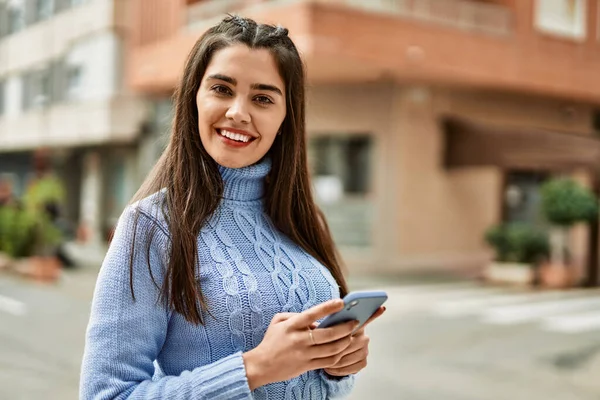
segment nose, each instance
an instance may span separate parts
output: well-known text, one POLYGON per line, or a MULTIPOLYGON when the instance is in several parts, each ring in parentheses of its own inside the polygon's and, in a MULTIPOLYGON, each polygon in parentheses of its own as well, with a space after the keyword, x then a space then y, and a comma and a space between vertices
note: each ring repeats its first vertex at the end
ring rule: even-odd
POLYGON ((235 99, 227 111, 225 115, 228 119, 232 120, 237 123, 246 124, 250 122, 251 118, 248 110, 248 106, 245 103, 244 99, 240 97, 240 98, 235 99))

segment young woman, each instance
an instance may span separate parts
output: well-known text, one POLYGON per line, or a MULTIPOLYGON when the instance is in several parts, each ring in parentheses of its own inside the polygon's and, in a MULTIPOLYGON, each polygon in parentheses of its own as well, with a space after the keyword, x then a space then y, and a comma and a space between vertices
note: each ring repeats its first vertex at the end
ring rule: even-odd
MULTIPOLYGON (((351 391, 356 373, 365 367, 369 340, 362 329, 352 336, 354 321, 324 329, 314 329, 318 321, 341 308, 347 288, 327 225, 313 202, 306 159, 304 67, 286 29, 230 16, 202 36, 190 53, 176 98, 176 115, 169 145, 134 200, 121 217, 98 279, 87 334, 79 391, 82 399, 144 398, 161 399, 319 399, 343 397, 351 391)), ((371 320, 385 311, 381 308, 371 320)))

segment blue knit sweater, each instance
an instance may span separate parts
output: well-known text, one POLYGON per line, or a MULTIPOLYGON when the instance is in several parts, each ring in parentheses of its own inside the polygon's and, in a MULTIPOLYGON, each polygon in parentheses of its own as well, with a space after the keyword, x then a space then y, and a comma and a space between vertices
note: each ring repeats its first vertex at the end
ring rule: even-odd
POLYGON ((158 285, 162 284, 168 256, 169 231, 159 208, 165 193, 160 192, 127 208, 121 217, 99 275, 95 290, 81 371, 80 399, 201 399, 218 400, 247 399, 331 399, 345 397, 352 389, 354 376, 332 381, 320 370, 310 371, 290 380, 267 385, 250 392, 241 354, 259 345, 273 316, 281 312, 300 312, 320 303, 339 296, 339 288, 328 270, 275 228, 263 209, 264 180, 270 168, 270 161, 266 159, 257 164, 239 169, 219 168, 225 184, 224 198, 216 212, 197 237, 199 264, 196 275, 207 300, 211 315, 205 315, 205 326, 192 324, 157 300, 159 292, 150 275, 147 262, 149 257, 153 277, 158 285), (133 270, 135 301, 131 297, 129 273, 132 237, 137 228, 133 270), (148 232, 155 231, 147 252, 148 232), (134 217, 136 208, 140 213, 136 224, 134 217))

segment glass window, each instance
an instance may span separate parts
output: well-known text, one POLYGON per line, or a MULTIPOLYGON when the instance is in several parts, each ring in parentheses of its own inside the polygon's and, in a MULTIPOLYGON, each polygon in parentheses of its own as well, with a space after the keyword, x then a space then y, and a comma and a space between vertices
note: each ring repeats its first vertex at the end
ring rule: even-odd
POLYGON ((36 15, 35 21, 41 21, 47 19, 51 17, 53 12, 53 0, 36 0, 36 7, 35 11, 36 15))
POLYGON ((67 96, 69 100, 75 100, 79 99, 81 95, 80 90, 81 90, 82 72, 82 67, 77 65, 70 65, 67 69, 66 85, 67 87, 67 96))
POLYGON ((522 222, 531 224, 540 227, 544 227, 546 223, 541 212, 540 205, 540 191, 541 187, 550 177, 547 173, 532 171, 511 171, 506 174, 503 208, 504 206, 504 218, 505 222, 522 222))
POLYGON ((30 72, 23 75, 22 81, 23 87, 23 109, 26 110, 33 108, 41 108, 46 106, 49 104, 51 97, 52 83, 50 71, 49 69, 44 69, 30 72))
POLYGON ((372 241, 373 203, 370 195, 372 181, 372 159, 373 141, 370 135, 327 135, 313 138, 309 143, 309 161, 312 171, 315 196, 317 202, 325 214, 334 239, 338 245, 357 248, 370 246, 372 241))
POLYGON ((585 39, 586 35, 586 0, 537 0, 535 6, 535 26, 539 31, 553 35, 580 40, 585 39))
POLYGON ((364 194, 368 193, 370 184, 370 169, 371 137, 367 135, 359 136, 322 136, 314 138, 311 143, 313 172, 316 179, 325 176, 331 176, 339 179, 344 194, 364 194))
POLYGON ((7 17, 8 19, 8 33, 15 33, 23 29, 25 25, 25 6, 24 1, 20 0, 13 0, 8 3, 7 17))
POLYGON ((5 81, 0 80, 0 115, 4 114, 6 105, 5 103, 6 101, 6 86, 5 81))

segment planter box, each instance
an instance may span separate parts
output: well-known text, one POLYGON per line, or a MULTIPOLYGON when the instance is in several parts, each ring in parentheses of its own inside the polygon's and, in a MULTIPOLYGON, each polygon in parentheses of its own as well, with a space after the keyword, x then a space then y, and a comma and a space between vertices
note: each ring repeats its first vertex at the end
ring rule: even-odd
POLYGON ((488 265, 484 271, 484 279, 491 282, 518 285, 529 285, 533 283, 535 277, 535 273, 533 268, 530 264, 493 262, 488 265))
POLYGON ((12 266, 13 261, 8 255, 1 252, 0 253, 0 271, 8 271, 12 266))
POLYGON ((28 258, 21 259, 15 262, 14 267, 14 271, 19 275, 38 281, 51 283, 56 281, 59 279, 61 272, 61 266, 60 262, 57 258, 52 256, 48 257, 33 256, 28 258))
POLYGON ((541 285, 546 288, 557 289, 563 289, 576 286, 577 282, 575 268, 570 265, 565 265, 549 263, 545 263, 539 267, 539 276, 541 285))

